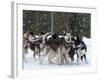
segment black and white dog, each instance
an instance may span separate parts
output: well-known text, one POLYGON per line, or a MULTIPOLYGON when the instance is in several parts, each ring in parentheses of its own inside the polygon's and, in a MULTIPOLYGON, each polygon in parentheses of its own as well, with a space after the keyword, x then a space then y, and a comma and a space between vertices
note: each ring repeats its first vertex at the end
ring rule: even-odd
POLYGON ((87 63, 86 53, 87 51, 87 47, 84 41, 80 40, 77 36, 76 38, 72 38, 73 44, 73 48, 72 46, 69 52, 69 55, 72 61, 74 61, 74 56, 76 52, 77 56, 77 63, 81 62, 79 61, 83 62, 83 57, 86 63, 87 63))
POLYGON ((37 55, 38 56, 40 60, 41 56, 41 52, 43 48, 43 46, 42 48, 43 44, 42 37, 45 33, 41 32, 39 36, 34 35, 34 33, 33 32, 29 32, 24 34, 23 43, 24 48, 23 49, 23 58, 25 58, 26 54, 27 52, 28 54, 28 50, 29 48, 32 52, 33 50, 33 57, 35 60, 37 55), (27 37, 27 35, 28 35, 28 36, 27 37), (41 45, 42 45, 42 46, 41 46, 41 45))
POLYGON ((29 38, 29 47, 33 52, 33 56, 35 60, 36 54, 39 58, 40 60, 41 51, 40 46, 41 40, 36 38, 33 32, 31 32, 29 38))

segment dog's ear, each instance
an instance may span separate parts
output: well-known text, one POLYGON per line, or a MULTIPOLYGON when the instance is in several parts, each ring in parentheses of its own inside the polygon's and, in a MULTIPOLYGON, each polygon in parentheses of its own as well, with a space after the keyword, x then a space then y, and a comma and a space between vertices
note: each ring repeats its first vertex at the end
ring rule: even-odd
POLYGON ((77 35, 76 40, 80 40, 78 36, 77 35))
POLYGON ((71 37, 71 40, 74 41, 76 40, 76 37, 71 37))

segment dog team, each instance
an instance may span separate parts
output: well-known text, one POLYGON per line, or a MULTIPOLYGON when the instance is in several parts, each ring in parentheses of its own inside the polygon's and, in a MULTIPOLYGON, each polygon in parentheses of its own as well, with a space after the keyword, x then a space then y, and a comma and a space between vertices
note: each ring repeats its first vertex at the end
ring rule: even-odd
POLYGON ((23 39, 23 60, 27 61, 26 60, 25 57, 27 53, 28 55, 28 49, 30 48, 33 52, 33 58, 35 59, 37 55, 39 58, 39 60, 42 65, 43 62, 45 57, 49 58, 48 59, 48 63, 51 64, 55 64, 53 61, 54 58, 56 60, 56 64, 68 64, 73 63, 75 60, 74 56, 77 55, 77 64, 81 64, 79 63, 82 62, 88 63, 87 58, 87 46, 84 41, 83 41, 77 36, 73 36, 69 33, 68 33, 61 35, 60 35, 56 33, 49 32, 47 33, 42 32, 37 36, 33 34, 35 33, 31 32, 26 32, 25 34, 24 32, 23 39))

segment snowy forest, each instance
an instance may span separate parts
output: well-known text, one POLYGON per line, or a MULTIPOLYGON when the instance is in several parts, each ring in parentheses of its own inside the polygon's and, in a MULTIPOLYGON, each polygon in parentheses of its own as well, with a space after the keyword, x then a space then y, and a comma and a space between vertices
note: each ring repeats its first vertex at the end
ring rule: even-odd
POLYGON ((37 11, 27 10, 23 10, 23 32, 31 31, 32 32, 37 35, 38 34, 42 31, 47 32, 52 32, 60 34, 62 34, 64 30, 67 33, 71 33, 72 36, 78 36, 82 38, 84 36, 88 38, 91 38, 91 14, 89 13, 79 13, 63 12, 59 12, 43 11, 37 11))

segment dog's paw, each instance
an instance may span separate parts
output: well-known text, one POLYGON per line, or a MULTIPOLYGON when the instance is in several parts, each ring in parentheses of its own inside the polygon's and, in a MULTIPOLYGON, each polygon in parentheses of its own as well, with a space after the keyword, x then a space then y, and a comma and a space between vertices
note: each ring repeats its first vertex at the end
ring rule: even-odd
POLYGON ((77 61, 76 65, 80 65, 79 61, 78 63, 77 61))
POLYGON ((87 64, 88 64, 88 61, 84 62, 87 64))

